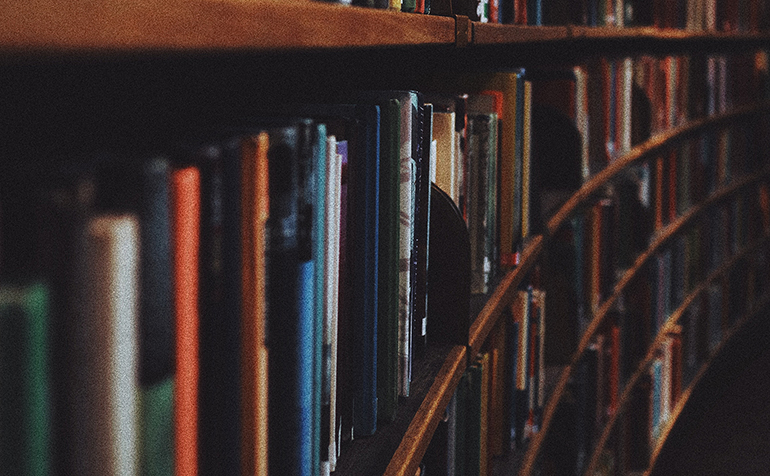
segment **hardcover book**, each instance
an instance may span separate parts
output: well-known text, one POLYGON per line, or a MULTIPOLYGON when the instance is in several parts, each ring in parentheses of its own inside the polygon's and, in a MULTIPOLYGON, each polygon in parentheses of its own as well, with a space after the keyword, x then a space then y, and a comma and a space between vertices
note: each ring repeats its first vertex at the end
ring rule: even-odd
POLYGON ((140 467, 140 427, 139 343, 138 334, 140 307, 139 301, 140 231, 138 216, 129 214, 102 214, 92 217, 85 230, 86 236, 79 266, 79 318, 73 329, 73 341, 89 343, 72 349, 71 356, 75 373, 71 375, 72 401, 71 423, 73 444, 73 468, 81 475, 124 474, 138 474, 140 467))
POLYGON ((41 283, 22 286, 4 285, 0 287, 0 334, 2 341, 0 348, 0 366, 4 378, 9 383, 0 388, 0 426, 4 429, 0 434, 0 465, 9 473, 33 476, 45 476, 54 469, 53 452, 54 441, 52 413, 54 389, 52 385, 50 345, 51 337, 49 330, 51 318, 48 288, 41 283))
POLYGON ((195 166, 173 169, 171 176, 172 244, 175 323, 175 386, 173 407, 174 411, 174 469, 176 474, 198 474, 198 408, 199 370, 199 312, 198 307, 199 283, 200 209, 201 204, 200 189, 200 172, 195 166))

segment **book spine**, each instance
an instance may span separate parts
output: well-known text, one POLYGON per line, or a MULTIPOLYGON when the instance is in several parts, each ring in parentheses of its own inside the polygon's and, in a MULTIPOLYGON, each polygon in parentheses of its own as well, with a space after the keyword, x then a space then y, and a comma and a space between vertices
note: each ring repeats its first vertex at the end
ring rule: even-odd
POLYGON ((222 141, 194 152, 201 174, 201 221, 200 232, 199 321, 200 382, 199 393, 199 471, 203 474, 220 471, 236 472, 240 470, 240 374, 241 331, 240 312, 241 289, 240 244, 240 139, 233 141, 222 141))
POLYGON ((359 142, 360 155, 352 159, 353 210, 354 214, 352 222, 356 246, 351 248, 351 259, 357 265, 351 268, 352 283, 357 283, 353 301, 352 313, 357 317, 354 322, 354 330, 356 338, 354 342, 354 360, 357 364, 356 369, 354 428, 355 435, 363 436, 372 435, 376 431, 377 411, 377 370, 378 286, 379 215, 380 127, 380 106, 361 107, 361 116, 366 124, 365 131, 359 142))
POLYGON ((195 475, 198 471, 197 453, 198 435, 199 329, 198 294, 199 287, 198 266, 199 259, 200 199, 200 174, 196 166, 173 170, 171 179, 172 209, 172 233, 174 285, 174 302, 176 329, 176 353, 175 357, 176 383, 174 395, 174 420, 175 450, 174 469, 176 475, 195 475))
MULTIPOLYGON (((242 423, 241 430, 241 466, 243 474, 267 475, 267 389, 268 385, 267 364, 267 350, 265 346, 265 323, 267 311, 265 298, 266 272, 265 254, 266 250, 266 223, 269 211, 267 154, 269 146, 269 138, 266 131, 256 135, 244 137, 241 142, 242 196, 241 220, 242 260, 242 307, 241 402, 242 423)), ((194 196, 194 190, 188 190, 185 196, 194 196)))
POLYGON ((142 389, 141 401, 142 421, 142 474, 151 475, 172 471, 174 458, 173 426, 174 356, 175 343, 172 257, 170 188, 171 172, 169 161, 164 158, 154 158, 146 162, 142 168, 140 215, 141 251, 140 338, 140 359, 139 376, 142 389))
POLYGON ((86 226, 85 247, 82 251, 79 321, 74 330, 74 341, 88 343, 73 350, 76 372, 73 376, 73 408, 71 425, 74 441, 74 468, 77 474, 86 475, 119 474, 138 475, 140 470, 140 407, 138 330, 139 326, 139 280, 140 228, 136 215, 100 215, 92 218, 86 226))
POLYGON ((53 392, 51 376, 49 347, 51 343, 49 334, 50 316, 48 288, 40 283, 23 286, 0 286, 0 335, 2 339, 0 346, 0 365, 4 379, 13 385, 3 385, 0 391, 0 425, 3 429, 3 435, 0 439, 0 466, 9 473, 33 476, 49 475, 53 467, 52 400, 53 392))
POLYGON ((325 219, 327 181, 327 130, 325 125, 320 123, 310 124, 311 140, 311 190, 309 195, 312 205, 311 237, 312 241, 312 260, 314 264, 314 287, 313 291, 314 299, 313 319, 314 323, 313 362, 313 401, 312 406, 314 415, 313 432, 313 446, 312 450, 314 474, 319 474, 322 456, 328 457, 325 453, 325 448, 329 446, 324 437, 323 413, 326 408, 322 403, 325 398, 324 380, 323 376, 324 370, 324 331, 325 327, 324 304, 325 289, 324 284, 325 266, 324 259, 328 243, 325 240, 325 219))
POLYGON ((413 269, 412 273, 413 281, 412 289, 413 313, 413 355, 422 355, 427 344, 428 312, 428 300, 427 285, 428 273, 430 225, 430 212, 432 199, 431 184, 434 180, 435 176, 436 141, 433 140, 433 105, 424 103, 418 96, 413 108, 417 123, 416 131, 417 139, 413 141, 416 177, 414 196, 414 249, 412 262, 413 269))
POLYGON ((325 452, 328 470, 323 470, 321 474, 327 474, 332 471, 336 465, 336 384, 337 374, 336 370, 338 313, 339 307, 339 271, 341 203, 341 183, 342 163, 341 156, 337 151, 337 141, 335 136, 331 135, 327 138, 327 179, 325 218, 325 240, 327 246, 324 262, 324 321, 324 350, 323 361, 324 365, 322 403, 322 431, 327 435, 322 440, 321 456, 323 465, 325 452))

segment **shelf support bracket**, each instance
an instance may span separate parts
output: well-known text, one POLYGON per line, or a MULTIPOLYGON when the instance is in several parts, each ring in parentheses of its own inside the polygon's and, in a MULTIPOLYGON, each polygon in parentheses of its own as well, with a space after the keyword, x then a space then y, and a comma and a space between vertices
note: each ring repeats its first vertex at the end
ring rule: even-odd
POLYGON ((466 47, 471 43, 472 35, 472 24, 468 16, 461 15, 454 15, 455 23, 455 47, 466 47))

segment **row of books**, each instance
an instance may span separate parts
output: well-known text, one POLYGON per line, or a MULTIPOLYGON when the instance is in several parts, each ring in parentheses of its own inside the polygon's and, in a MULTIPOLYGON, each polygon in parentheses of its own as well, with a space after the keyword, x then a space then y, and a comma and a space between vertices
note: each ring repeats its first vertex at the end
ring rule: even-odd
MULTIPOLYGON (((565 282, 569 286, 553 287, 563 293, 559 307, 565 310, 561 319, 568 320, 565 343, 570 343, 559 362, 568 363, 579 341, 608 299, 614 298, 614 305, 600 316, 602 320, 573 375, 571 397, 578 402, 569 432, 578 443, 571 460, 579 474, 584 471, 598 438, 619 407, 619 400, 655 342, 665 333, 659 352, 651 363, 648 390, 677 395, 692 379, 698 368, 721 343, 724 333, 768 287, 766 281, 757 275, 766 264, 766 243, 770 222, 769 188, 766 174, 759 173, 735 184, 722 186, 723 197, 698 212, 668 240, 651 252, 645 263, 624 286, 619 295, 615 287, 638 257, 654 240, 652 219, 648 213, 646 227, 632 226, 620 220, 627 213, 642 221, 641 204, 623 206, 624 195, 619 194, 601 198, 574 217, 564 234, 554 240, 544 275, 549 277, 546 288, 565 282), (622 249, 623 241, 629 236, 642 239, 630 251, 622 249), (702 292, 697 290, 718 271, 723 274, 702 292), (728 273, 719 270, 723 265, 737 259, 728 273), (684 314, 691 317, 681 317, 672 325, 669 318, 684 314), (699 291, 699 297, 694 299, 689 295, 699 291)), ((625 404, 627 419, 638 419, 639 408, 652 408, 643 419, 646 435, 656 436, 665 424, 676 401, 658 398, 634 388, 633 398, 645 398, 645 404, 625 404)), ((650 455, 643 450, 644 462, 635 464, 645 469, 650 455)), ((549 329, 559 326, 558 318, 550 316, 549 329)), ((631 434, 639 435, 637 427, 631 434)))
MULTIPOLYGON (((428 92, 376 91, 349 93, 337 103, 277 106, 270 114, 204 133, 154 154, 108 153, 45 169, 21 164, 4 177, 0 189, 0 277, 19 302, 46 302, 50 351, 40 378, 48 381, 40 412, 50 412, 50 457, 43 463, 66 473, 89 474, 108 466, 125 475, 146 468, 182 471, 266 472, 314 474, 333 471, 344 441, 372 434, 396 415, 399 398, 410 394, 411 364, 428 342, 467 345, 469 293, 486 293, 497 270, 515 266, 525 240, 543 230, 543 219, 588 177, 631 147, 634 128, 648 129, 633 102, 633 85, 680 62, 687 79, 669 80, 663 92, 650 85, 649 118, 664 110, 670 117, 697 117, 699 103, 737 106, 752 96, 725 81, 736 72, 754 78, 759 65, 750 54, 745 61, 703 57, 605 61, 561 71, 511 71, 446 78, 428 92), (724 64, 725 74, 709 80, 710 65, 724 64), (635 63, 659 72, 635 75, 635 63)), ((529 407, 534 419, 516 433, 520 439, 538 427, 538 407, 529 407)), ((26 347, 10 345, 12 361, 27 353, 26 347)), ((548 335, 525 325, 519 334, 548 335)), ((21 406, 33 399, 25 396, 12 401, 21 406)), ((26 311, 27 324, 41 319, 26 311)), ((524 382, 517 391, 537 391, 524 382)), ((589 277, 574 281, 588 287, 589 277)))
POLYGON ((447 408, 443 419, 433 437, 422 463, 425 474, 455 474, 484 476, 491 474, 495 459, 511 452, 520 451, 539 430, 546 399, 547 370, 545 363, 545 291, 531 286, 518 291, 514 303, 496 326, 489 341, 465 371, 447 408))
MULTIPOLYGON (((0 189, 2 208, 2 273, 8 314, 26 313, 11 320, 3 366, 33 377, 44 390, 9 399, 5 415, 20 415, 19 435, 4 430, 3 467, 26 469, 33 452, 43 473, 80 474, 210 474, 302 474, 315 475, 332 471, 343 441, 373 434, 379 421, 393 420, 399 396, 409 396, 411 356, 426 340, 428 206, 444 212, 440 194, 430 198, 431 105, 411 90, 357 93, 344 104, 292 105, 266 118, 201 134, 151 156, 105 154, 55 170, 28 169, 8 176, 0 189), (18 440, 37 421, 46 431, 32 431, 48 448, 18 440), (32 323, 41 335, 31 348, 25 344, 32 323), (35 357, 35 373, 16 363, 35 357)), ((434 342, 446 335, 454 313, 436 318, 434 342)))
MULTIPOLYGON (((718 350, 739 319, 751 313, 753 304, 766 296, 768 282, 762 271, 767 265, 766 238, 763 246, 739 260, 731 271, 706 284, 680 311, 676 323, 668 326, 655 346, 646 366, 637 370, 633 381, 628 381, 627 400, 623 408, 618 407, 612 410, 618 412, 602 448, 584 447, 588 455, 594 454, 594 469, 599 474, 648 470, 653 450, 665 436, 680 399, 710 359, 718 350), (742 305, 728 304, 740 300, 742 305)), ((598 367, 600 355, 613 355, 607 345, 601 348, 601 339, 597 339, 588 352, 584 364, 588 374, 597 373, 598 378, 587 385, 604 386, 612 377, 602 380, 598 367)), ((596 414, 608 419, 606 406, 599 405, 596 414)), ((602 435, 603 427, 595 426, 593 430, 595 439, 602 435)), ((589 408, 598 402, 591 401, 589 408)))
POLYGON ((582 25, 594 27, 622 27, 651 26, 696 31, 755 32, 765 30, 768 25, 768 11, 764 2, 757 0, 744 1, 738 0, 717 1, 713 0, 640 1, 636 0, 583 0, 579 1, 551 0, 336 0, 340 3, 420 14, 451 15, 465 15, 475 22, 539 26, 554 25, 582 25))

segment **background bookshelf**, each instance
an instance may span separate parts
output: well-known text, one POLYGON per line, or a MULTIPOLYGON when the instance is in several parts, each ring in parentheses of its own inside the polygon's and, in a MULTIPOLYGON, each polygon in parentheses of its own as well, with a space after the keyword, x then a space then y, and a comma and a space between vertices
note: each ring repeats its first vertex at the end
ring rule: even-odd
MULTIPOLYGON (((15 2, 0 11, 0 71, 3 135, 0 145, 0 161, 12 174, 48 177, 83 157, 97 156, 106 150, 139 155, 185 137, 188 132, 265 112, 286 101, 311 101, 344 91, 398 89, 430 90, 440 81, 454 82, 468 72, 480 74, 523 67, 532 70, 570 67, 599 59, 619 61, 624 58, 710 55, 726 57, 769 47, 770 39, 765 32, 690 31, 647 27, 526 26, 479 23, 462 16, 417 15, 299 0, 117 2, 57 2, 15 2)), ((337 475, 415 475, 460 381, 478 354, 486 350, 499 322, 506 318, 522 287, 532 283, 533 275, 544 270, 558 234, 612 187, 615 180, 641 164, 653 163, 665 153, 694 138, 766 117, 770 106, 759 102, 666 128, 639 143, 587 179, 523 246, 518 267, 496 276, 490 293, 472 298, 468 338, 464 345, 430 345, 424 356, 415 360, 411 397, 400 400, 396 418, 371 437, 356 439, 339 459, 337 475)), ((692 226, 722 203, 741 195, 760 196, 768 181, 767 168, 759 167, 712 191, 661 227, 622 277, 616 282, 577 340, 574 353, 554 371, 562 372, 548 384, 549 393, 539 430, 524 448, 516 449, 512 465, 524 475, 547 466, 548 438, 559 434, 561 423, 555 420, 584 357, 629 284, 692 226)), ((683 303, 653 336, 618 397, 618 409, 604 423, 582 469, 593 474, 615 434, 613 430, 632 407, 634 384, 646 376, 666 335, 688 312, 683 303)), ((732 253, 703 283, 717 282, 767 250, 766 229, 761 237, 732 253)), ((711 361, 704 361, 674 406, 648 461, 653 468, 668 435, 711 361)), ((731 318, 712 354, 717 355, 730 336, 767 307, 767 298, 760 295, 738 315, 731 318)), ((682 298, 689 303, 708 291, 708 284, 700 284, 682 298)))

